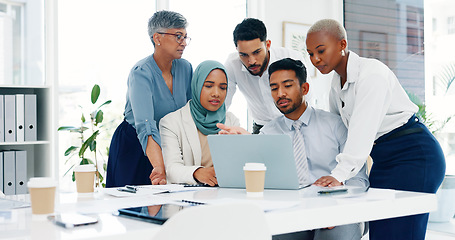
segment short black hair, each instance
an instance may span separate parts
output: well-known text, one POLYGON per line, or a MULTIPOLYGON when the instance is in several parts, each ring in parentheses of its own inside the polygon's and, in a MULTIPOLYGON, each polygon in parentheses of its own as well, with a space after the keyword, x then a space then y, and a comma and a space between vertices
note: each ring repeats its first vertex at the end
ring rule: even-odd
POLYGON ((240 41, 246 41, 255 40, 253 39, 259 38, 261 42, 266 41, 267 37, 267 31, 265 25, 261 20, 253 18, 247 18, 237 25, 233 33, 233 37, 235 46, 237 47, 237 42, 240 41))
POLYGON ((268 71, 269 75, 269 79, 272 74, 276 71, 281 70, 293 70, 295 73, 297 78, 298 78, 300 85, 306 83, 307 73, 305 65, 299 60, 295 60, 290 58, 285 58, 275 62, 270 65, 268 71))

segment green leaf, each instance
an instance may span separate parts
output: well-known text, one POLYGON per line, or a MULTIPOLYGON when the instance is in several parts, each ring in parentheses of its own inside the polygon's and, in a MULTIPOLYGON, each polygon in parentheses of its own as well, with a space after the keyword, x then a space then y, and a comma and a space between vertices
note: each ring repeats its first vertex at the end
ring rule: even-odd
POLYGON ((72 181, 75 182, 76 180, 75 176, 75 172, 73 170, 72 177, 72 181))
POLYGON ((83 158, 80 162, 80 165, 93 164, 93 161, 87 158, 83 158))
POLYGON ((451 62, 443 65, 440 68, 437 72, 435 85, 439 87, 437 88, 440 89, 445 95, 449 93, 449 92, 452 88, 451 86, 455 85, 454 83, 455 79, 455 62, 451 62))
POLYGON ((89 145, 88 146, 89 142, 88 140, 87 140, 83 142, 79 151, 79 157, 82 158, 83 158, 85 152, 89 145))
POLYGON ((75 165, 74 163, 63 175, 64 176, 65 176, 72 170, 75 165))
POLYGON ((96 126, 103 121, 103 115, 104 115, 102 110, 99 110, 96 115, 95 120, 95 126, 96 126))
MULTIPOLYGON (((96 139, 96 138, 99 134, 99 130, 96 130, 91 136, 85 140, 81 147, 80 151, 79 152, 79 157, 83 158, 83 155, 88 147, 91 146, 96 139)), ((94 145, 95 147, 97 146, 95 145, 94 145)))
POLYGON ((65 151, 64 156, 68 156, 69 155, 77 149, 79 148, 75 146, 72 146, 70 147, 65 151))
POLYGON ((58 128, 58 131, 69 131, 78 130, 79 128, 72 126, 62 126, 58 128))
POLYGON ((94 140, 89 144, 90 148, 90 149, 92 152, 96 150, 96 140, 94 140))
POLYGON ((99 106, 97 109, 99 109, 103 106, 111 103, 113 101, 109 100, 99 106))
POLYGON ((82 112, 81 120, 84 124, 86 121, 86 119, 83 113, 82 112))
POLYGON ((92 104, 95 104, 98 99, 98 98, 100 94, 100 89, 99 85, 95 84, 92 89, 91 96, 91 100, 92 104))
POLYGON ((69 164, 68 163, 72 158, 75 154, 73 154, 65 160, 65 164, 69 164))
POLYGON ((102 181, 103 183, 104 178, 100 173, 98 170, 98 175, 101 183, 102 181))

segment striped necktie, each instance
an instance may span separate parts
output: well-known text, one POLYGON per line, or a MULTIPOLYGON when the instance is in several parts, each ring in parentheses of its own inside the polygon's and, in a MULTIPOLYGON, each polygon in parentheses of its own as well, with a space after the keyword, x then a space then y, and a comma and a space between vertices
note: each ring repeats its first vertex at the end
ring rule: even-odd
POLYGON ((294 156, 296 164, 298 179, 299 177, 299 182, 301 185, 305 184, 309 182, 309 174, 307 158, 305 149, 305 145, 303 135, 300 129, 303 124, 300 120, 296 120, 292 125, 294 128, 293 149, 294 147, 294 156))

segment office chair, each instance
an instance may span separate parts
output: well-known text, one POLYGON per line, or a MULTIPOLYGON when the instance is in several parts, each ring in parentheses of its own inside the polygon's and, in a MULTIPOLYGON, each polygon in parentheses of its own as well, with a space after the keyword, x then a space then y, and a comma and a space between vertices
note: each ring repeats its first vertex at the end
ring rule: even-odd
POLYGON ((235 203, 233 204, 211 205, 197 206, 186 209, 180 212, 165 222, 160 231, 154 236, 153 240, 184 239, 213 240, 213 239, 222 240, 230 240, 234 239, 239 240, 245 239, 252 240, 271 240, 272 238, 262 209, 255 205, 247 203, 235 203))

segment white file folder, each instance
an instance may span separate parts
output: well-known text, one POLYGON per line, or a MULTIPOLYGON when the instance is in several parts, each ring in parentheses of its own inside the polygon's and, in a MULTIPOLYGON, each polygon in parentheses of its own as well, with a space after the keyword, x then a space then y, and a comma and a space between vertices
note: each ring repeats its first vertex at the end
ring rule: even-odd
MULTIPOLYGON (((0 95, 0 142, 4 142, 5 141, 4 124, 5 115, 4 110, 4 95, 0 95)), ((3 186, 2 184, 1 186, 3 186)))
POLYGON ((15 190, 15 194, 26 194, 27 192, 26 184, 27 180, 27 152, 25 151, 15 151, 15 186, 16 186, 15 190))
POLYGON ((5 117, 4 121, 5 127, 5 142, 15 142, 16 140, 16 126, 15 128, 16 122, 15 104, 16 96, 14 95, 4 95, 4 111, 5 117))
POLYGON ((7 195, 14 195, 15 193, 15 180, 16 182, 15 175, 15 151, 5 151, 3 152, 4 168, 4 194, 7 195))
POLYGON ((16 141, 19 142, 23 142, 24 140, 24 94, 16 94, 16 141))
POLYGON ((4 185, 3 181, 4 177, 3 173, 4 175, 3 167, 4 163, 3 158, 3 152, 0 152, 0 190, 3 194, 4 190, 4 185))
POLYGON ((26 94, 24 98, 24 117, 25 125, 24 123, 25 129, 25 141, 37 141, 37 99, 36 94, 26 94))

